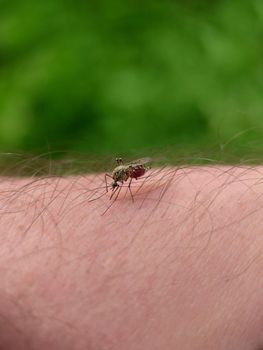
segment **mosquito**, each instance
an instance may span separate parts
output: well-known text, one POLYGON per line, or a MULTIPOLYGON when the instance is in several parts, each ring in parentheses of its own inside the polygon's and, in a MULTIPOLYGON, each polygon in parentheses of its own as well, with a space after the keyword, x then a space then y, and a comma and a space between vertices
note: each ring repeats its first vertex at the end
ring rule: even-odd
POLYGON ((117 198, 123 184, 129 179, 128 189, 131 195, 132 200, 134 201, 133 195, 131 189, 131 184, 133 179, 137 179, 145 174, 148 169, 150 169, 149 163, 151 162, 151 158, 148 157, 140 159, 131 162, 127 164, 124 164, 122 158, 116 158, 117 165, 113 170, 112 174, 105 174, 106 192, 108 192, 108 188, 107 177, 111 178, 113 181, 111 184, 112 193, 110 198, 110 200, 119 188, 119 191, 116 198, 117 198))

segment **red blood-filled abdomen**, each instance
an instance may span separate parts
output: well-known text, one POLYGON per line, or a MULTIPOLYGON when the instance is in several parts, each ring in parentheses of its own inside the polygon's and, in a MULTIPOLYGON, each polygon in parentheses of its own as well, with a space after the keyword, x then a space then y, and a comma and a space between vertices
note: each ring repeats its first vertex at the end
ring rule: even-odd
POLYGON ((146 169, 142 166, 137 166, 133 167, 133 169, 131 175, 132 178, 136 178, 136 179, 144 175, 146 171, 146 169))

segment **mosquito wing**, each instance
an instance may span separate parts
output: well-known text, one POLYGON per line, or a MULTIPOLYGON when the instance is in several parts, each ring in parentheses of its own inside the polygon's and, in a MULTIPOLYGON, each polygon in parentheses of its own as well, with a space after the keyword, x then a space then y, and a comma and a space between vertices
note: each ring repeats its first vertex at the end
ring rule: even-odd
POLYGON ((138 165, 146 165, 150 163, 151 163, 152 159, 150 157, 147 157, 139 159, 133 161, 128 164, 129 165, 135 166, 138 165))

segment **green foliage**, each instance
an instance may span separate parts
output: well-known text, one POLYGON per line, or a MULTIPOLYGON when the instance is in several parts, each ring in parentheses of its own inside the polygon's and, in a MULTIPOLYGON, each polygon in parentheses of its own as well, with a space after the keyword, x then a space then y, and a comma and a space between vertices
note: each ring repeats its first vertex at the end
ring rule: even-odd
POLYGON ((149 148, 186 145, 196 147, 215 143, 223 144, 241 131, 250 130, 235 140, 242 145, 258 139, 257 146, 262 147, 263 125, 263 57, 263 0, 215 1, 196 0, 120 1, 25 0, 1 0, 0 5, 0 146, 1 150, 22 149, 36 152, 45 149, 117 154, 149 148))

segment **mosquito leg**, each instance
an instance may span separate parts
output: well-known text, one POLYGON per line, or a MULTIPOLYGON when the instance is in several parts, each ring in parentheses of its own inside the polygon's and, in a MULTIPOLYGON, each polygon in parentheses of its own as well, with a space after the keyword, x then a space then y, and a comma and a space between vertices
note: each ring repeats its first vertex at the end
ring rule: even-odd
POLYGON ((129 182, 128 188, 131 195, 132 200, 134 203, 134 199, 131 189, 131 187, 132 177, 129 182))

